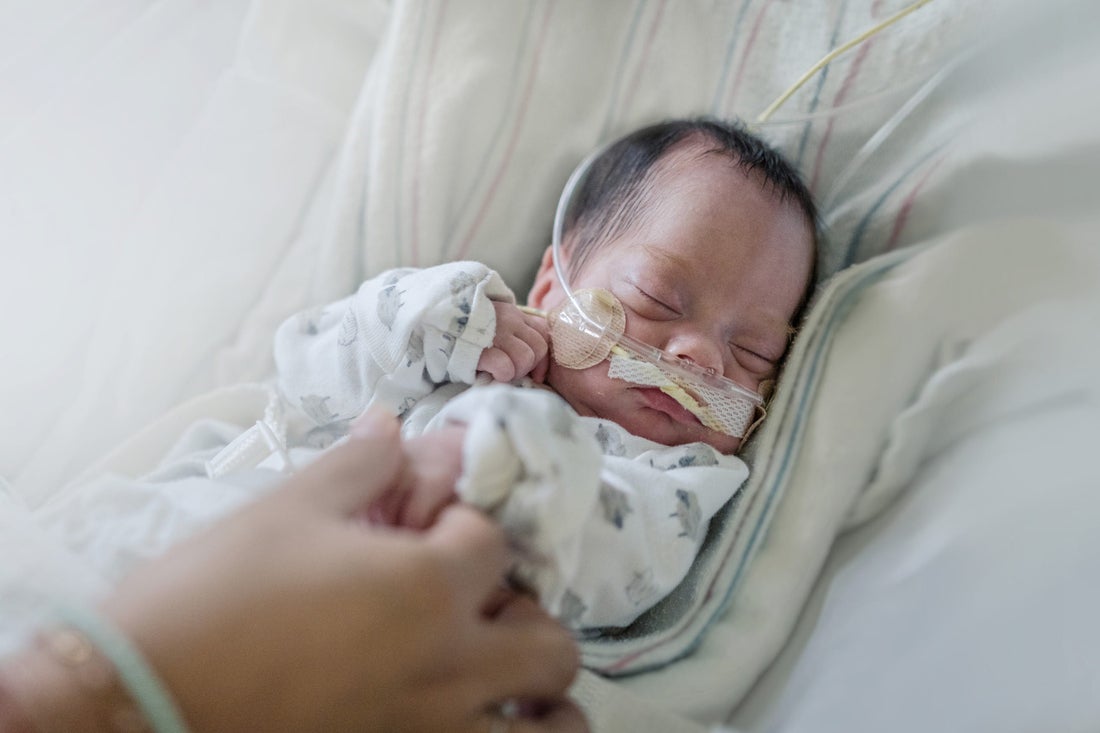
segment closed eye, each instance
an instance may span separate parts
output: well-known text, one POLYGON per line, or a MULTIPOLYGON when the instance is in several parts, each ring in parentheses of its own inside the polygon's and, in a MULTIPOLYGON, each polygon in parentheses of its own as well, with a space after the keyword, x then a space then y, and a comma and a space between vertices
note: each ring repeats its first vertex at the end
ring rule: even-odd
POLYGON ((779 360, 767 356, 757 351, 739 345, 731 342, 730 347, 735 355, 745 368, 755 373, 766 373, 772 371, 776 366, 779 360))
POLYGON ((626 304, 641 317, 651 320, 672 320, 680 317, 681 313, 665 302, 636 286, 631 283, 626 304))

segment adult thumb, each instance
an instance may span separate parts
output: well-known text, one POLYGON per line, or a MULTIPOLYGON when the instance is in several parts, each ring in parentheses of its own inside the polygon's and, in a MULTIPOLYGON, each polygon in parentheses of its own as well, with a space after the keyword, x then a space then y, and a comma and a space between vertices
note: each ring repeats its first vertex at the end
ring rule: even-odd
POLYGON ((347 440, 331 448, 322 456, 294 476, 289 482, 288 491, 316 506, 321 506, 340 513, 349 515, 361 509, 380 496, 397 482, 405 459, 400 443, 400 433, 398 420, 383 409, 373 407, 354 421, 347 440))

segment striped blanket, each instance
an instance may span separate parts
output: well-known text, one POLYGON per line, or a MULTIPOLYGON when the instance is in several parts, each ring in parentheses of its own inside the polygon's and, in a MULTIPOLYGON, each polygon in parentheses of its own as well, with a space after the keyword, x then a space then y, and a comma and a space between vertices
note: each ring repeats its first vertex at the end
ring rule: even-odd
MULTIPOLYGON (((398 2, 345 139, 325 247, 345 269, 332 275, 346 279, 345 292, 365 276, 398 266, 427 266, 457 259, 472 259, 492 265, 517 292, 522 292, 544 247, 557 197, 572 167, 596 146, 638 127, 667 117, 705 115, 751 120, 826 52, 909 3, 902 0, 840 0, 807 4, 795 13, 773 0, 695 1, 627 0, 593 3, 583 0, 450 0, 441 2, 398 2)), ((789 155, 824 206, 831 237, 820 255, 822 274, 915 241, 928 230, 923 203, 954 165, 947 145, 957 121, 938 114, 926 99, 893 127, 888 144, 861 150, 966 42, 971 9, 981 0, 939 0, 831 65, 798 92, 760 132, 789 155)))
MULTIPOLYGON (((1100 250, 1096 246, 1096 221, 1079 227, 1039 220, 1010 220, 961 230, 922 247, 884 255, 845 271, 826 286, 792 355, 765 424, 748 453, 753 472, 740 497, 713 523, 707 545, 684 585, 620 637, 584 643, 585 664, 604 675, 627 675, 614 684, 593 675, 582 679, 580 694, 593 710, 614 720, 643 704, 702 720, 724 720, 786 643, 836 536, 873 518, 925 472, 927 462, 980 431, 1024 425, 1061 405, 1096 404, 1095 370, 1100 366, 1095 340, 1081 341, 1100 311, 1100 250)), ((1082 467, 1094 465, 1087 454, 1074 457, 1082 467)))

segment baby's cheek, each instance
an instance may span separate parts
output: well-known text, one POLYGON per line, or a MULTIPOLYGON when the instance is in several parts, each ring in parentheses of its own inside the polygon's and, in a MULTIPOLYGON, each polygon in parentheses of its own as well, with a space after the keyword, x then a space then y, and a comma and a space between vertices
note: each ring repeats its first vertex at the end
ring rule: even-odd
POLYGON ((702 442, 706 443, 725 455, 732 455, 737 453, 741 445, 742 439, 714 432, 707 436, 702 442))
POLYGON ((551 359, 545 383, 569 404, 581 416, 599 416, 596 407, 601 399, 604 391, 592 383, 599 377, 596 373, 602 366, 606 376, 606 363, 583 370, 576 370, 561 366, 551 359))
POLYGON ((661 323, 644 319, 637 316, 632 316, 628 314, 625 332, 630 337, 648 345, 664 350, 667 344, 669 336, 666 328, 662 328, 661 323))
POLYGON ((769 381, 773 381, 777 370, 773 369, 763 372, 747 368, 734 360, 731 366, 724 375, 726 378, 730 379, 740 386, 745 388, 751 391, 759 393, 761 385, 769 381))

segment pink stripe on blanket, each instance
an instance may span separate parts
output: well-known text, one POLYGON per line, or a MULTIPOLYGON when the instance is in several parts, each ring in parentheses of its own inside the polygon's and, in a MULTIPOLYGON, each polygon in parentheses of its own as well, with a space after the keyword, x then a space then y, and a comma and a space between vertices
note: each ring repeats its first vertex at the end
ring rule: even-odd
POLYGON ((747 67, 747 62, 753 50, 760 33, 765 15, 773 0, 766 0, 756 17, 742 53, 729 96, 726 109, 731 111, 736 102, 738 93, 747 67))
POLYGON ((913 188, 907 195, 900 206, 885 251, 889 251, 895 249, 917 197, 924 186, 948 155, 944 154, 935 159, 922 175, 915 183, 913 188))
POLYGON ((620 104, 619 110, 628 109, 636 93, 641 81, 642 75, 650 56, 654 40, 660 27, 663 14, 666 4, 665 0, 661 0, 654 12, 654 16, 640 59, 636 65, 632 79, 620 104))
MULTIPOLYGON (((844 79, 833 102, 834 108, 842 105, 853 87, 855 80, 858 76, 865 60, 869 54, 875 39, 871 38, 858 48, 857 54, 844 79)), ((830 141, 836 117, 830 117, 818 148, 809 187, 812 192, 816 192, 818 180, 823 164, 825 151, 830 141)))
MULTIPOLYGON (((834 108, 840 106, 846 99, 876 39, 874 35, 859 47, 857 54, 838 92, 833 104, 834 108)), ((825 150, 830 140, 835 118, 830 118, 816 155, 814 168, 809 187, 812 192, 817 190, 816 186, 823 161, 825 150)), ((870 9, 871 20, 879 20, 881 13, 883 0, 874 0, 870 9)), ((834 42, 836 37, 834 32, 834 42)))
POLYGON ((504 158, 493 179, 488 193, 479 208, 473 224, 458 248, 457 259, 465 259, 475 235, 483 222, 501 181, 511 162, 528 109, 534 84, 550 24, 550 19, 555 3, 551 0, 547 4, 536 45, 516 120, 510 135, 504 158))
POLYGON ((711 107, 711 113, 718 116, 724 108, 725 97, 723 91, 727 85, 727 80, 731 72, 733 58, 740 36, 740 30, 748 8, 753 0, 744 0, 738 12, 727 41, 722 68, 718 78, 711 107))
POLYGON ((598 140, 605 140, 609 135, 614 120, 621 106, 620 101, 623 95, 624 77, 628 70, 628 61, 632 51, 640 21, 649 0, 638 0, 632 14, 625 38, 617 59, 611 93, 608 98, 608 102, 598 140))
MULTIPOLYGON (((807 113, 811 114, 817 111, 830 69, 827 64, 818 74, 814 90, 807 113)), ((846 17, 850 3, 845 0, 838 9, 837 16, 834 21, 828 45, 829 50, 839 45, 839 38, 840 30, 846 17)), ((794 159, 797 167, 800 171, 804 170, 803 161, 813 126, 813 121, 806 121, 804 125, 797 149, 797 153, 794 159)))

